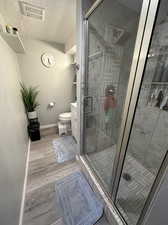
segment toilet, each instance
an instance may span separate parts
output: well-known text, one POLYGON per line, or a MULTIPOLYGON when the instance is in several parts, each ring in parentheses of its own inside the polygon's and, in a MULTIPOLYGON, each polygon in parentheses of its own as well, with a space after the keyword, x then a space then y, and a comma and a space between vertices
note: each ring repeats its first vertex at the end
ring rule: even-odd
POLYGON ((61 113, 59 116, 58 128, 59 132, 59 136, 63 135, 67 134, 66 135, 70 132, 71 128, 71 112, 64 112, 66 113, 61 113))

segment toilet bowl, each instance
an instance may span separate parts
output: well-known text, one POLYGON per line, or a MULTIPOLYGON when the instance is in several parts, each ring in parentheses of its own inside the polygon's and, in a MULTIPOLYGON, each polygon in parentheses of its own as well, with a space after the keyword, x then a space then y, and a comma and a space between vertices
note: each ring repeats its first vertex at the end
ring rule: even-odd
POLYGON ((66 113, 61 113, 59 116, 59 121, 62 123, 69 123, 71 120, 71 112, 64 112, 66 113))
POLYGON ((63 135, 64 134, 68 134, 71 130, 71 112, 67 112, 65 113, 61 113, 59 116, 58 128, 59 132, 59 136, 63 135))

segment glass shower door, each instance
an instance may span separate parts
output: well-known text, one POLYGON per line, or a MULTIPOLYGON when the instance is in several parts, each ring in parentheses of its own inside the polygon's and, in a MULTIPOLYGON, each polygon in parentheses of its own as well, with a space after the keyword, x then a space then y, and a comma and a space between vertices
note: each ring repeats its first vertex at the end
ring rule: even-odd
POLYGON ((163 160, 168 149, 168 73, 168 38, 167 34, 168 30, 168 1, 161 0, 159 7, 155 25, 147 58, 138 100, 135 112, 129 139, 122 172, 120 179, 117 196, 116 197, 116 205, 126 222, 130 225, 136 225, 142 214, 143 209, 155 180, 163 160))
POLYGON ((118 141, 122 117, 123 107, 125 100, 132 62, 139 22, 142 4, 142 0, 137 0, 135 5, 133 0, 127 0, 123 1, 119 0, 104 0, 92 14, 87 18, 88 29, 87 73, 85 83, 84 112, 84 141, 84 153, 86 154, 91 166, 102 181, 107 191, 111 192, 111 184, 113 164, 116 151, 116 146, 118 141))

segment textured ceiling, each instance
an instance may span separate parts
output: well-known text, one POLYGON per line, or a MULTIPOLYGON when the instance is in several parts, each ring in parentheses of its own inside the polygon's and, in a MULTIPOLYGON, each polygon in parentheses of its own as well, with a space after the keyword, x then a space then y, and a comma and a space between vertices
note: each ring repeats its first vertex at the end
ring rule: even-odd
POLYGON ((22 35, 27 38, 43 40, 53 42, 61 43, 65 44, 70 37, 75 33, 76 9, 76 0, 23 0, 26 2, 45 8, 45 20, 43 21, 25 16, 21 14, 19 4, 19 0, 0 0, 0 12, 3 16, 7 24, 18 27, 22 35))

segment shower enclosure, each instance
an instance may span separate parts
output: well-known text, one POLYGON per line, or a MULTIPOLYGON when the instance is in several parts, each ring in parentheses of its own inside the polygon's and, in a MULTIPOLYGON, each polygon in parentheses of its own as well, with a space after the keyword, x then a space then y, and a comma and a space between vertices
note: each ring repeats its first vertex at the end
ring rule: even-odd
POLYGON ((106 0, 102 1, 98 0, 85 16, 84 26, 85 40, 85 82, 83 93, 83 110, 82 151, 89 165, 112 200, 126 224, 132 225, 141 224, 147 212, 147 207, 150 202, 152 194, 155 194, 155 186, 159 178, 158 173, 162 167, 168 148, 168 39, 168 2, 164 0, 106 0))

